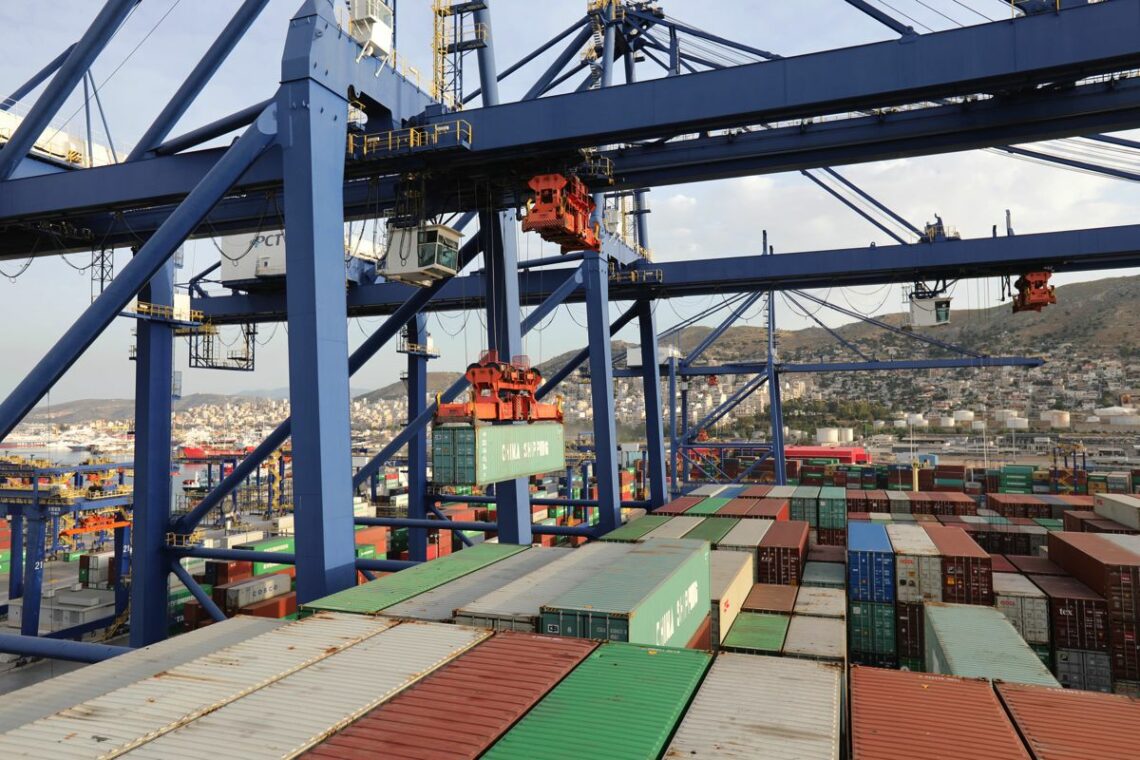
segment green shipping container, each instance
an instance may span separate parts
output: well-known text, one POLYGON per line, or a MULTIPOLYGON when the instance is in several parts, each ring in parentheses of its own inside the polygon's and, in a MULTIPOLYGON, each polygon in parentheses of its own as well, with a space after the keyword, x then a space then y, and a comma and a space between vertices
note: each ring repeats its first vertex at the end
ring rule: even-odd
POLYGON ((684 646, 696 633, 707 616, 710 605, 710 550, 707 542, 682 539, 652 539, 640 544, 607 568, 606 572, 593 577, 541 606, 541 631, 545 634, 626 642, 656 646, 684 646))
POLYGON ((826 529, 842 529, 846 527, 847 508, 846 503, 846 489, 837 487, 825 487, 820 490, 818 501, 818 527, 826 529))
POLYGON ((522 546, 493 543, 483 543, 452 554, 316 600, 303 606, 306 613, 323 610, 365 614, 376 614, 389 607, 530 548, 522 546))
POLYGON ((357 545, 355 548, 355 555, 357 559, 375 559, 376 557, 375 545, 357 545))
POLYGON ((1025 642, 1004 614, 996 608, 961 604, 927 603, 924 610, 925 624, 925 665, 927 672, 978 678, 999 679, 1006 682, 1031 684, 1060 688, 1060 684, 1049 671, 1038 656, 1025 642))
POLYGON ((821 488, 814 486, 798 486, 790 499, 790 519, 794 521, 807 521, 812 528, 818 527, 818 501, 821 488))
POLYGON ((432 480, 435 485, 484 485, 539 474, 563 470, 565 466, 564 429, 561 423, 545 423, 488 425, 444 425, 433 428, 432 439, 432 480))
POLYGON ((771 653, 778 654, 782 649, 790 622, 790 616, 776 614, 748 612, 740 612, 720 646, 721 650, 749 653, 771 653))
POLYGON ((919 658, 899 658, 898 663, 899 670, 906 670, 914 672, 923 672, 923 660, 919 658))
POLYGON ((612 531, 601 538, 602 541, 623 542, 635 542, 649 532, 668 521, 670 517, 666 515, 655 515, 649 514, 636 519, 612 531))
POLYGON ((482 757, 486 760, 583 760, 590 757, 611 760, 641 760, 660 756, 712 660, 706 652, 681 649, 653 649, 618 643, 601 645, 536 705, 482 757))
MULTIPOLYGON (((739 523, 740 519, 711 517, 704 520, 684 535, 684 539, 706 541, 714 545, 719 541, 739 523)), ((690 515, 686 511, 686 516, 690 515)))
POLYGON ((854 652, 883 655, 894 655, 896 651, 896 617, 894 604, 880 603, 853 602, 849 604, 847 621, 849 642, 849 649, 854 652))
MULTIPOLYGON (((236 546, 234 549, 264 552, 286 553, 290 554, 295 553, 295 541, 293 537, 283 536, 236 546)), ((253 575, 267 574, 289 569, 292 565, 277 563, 253 562, 253 575)))
POLYGON ((718 510, 728 504, 731 499, 714 497, 710 497, 704 499, 684 512, 684 514, 690 516, 711 516, 716 514, 718 510))

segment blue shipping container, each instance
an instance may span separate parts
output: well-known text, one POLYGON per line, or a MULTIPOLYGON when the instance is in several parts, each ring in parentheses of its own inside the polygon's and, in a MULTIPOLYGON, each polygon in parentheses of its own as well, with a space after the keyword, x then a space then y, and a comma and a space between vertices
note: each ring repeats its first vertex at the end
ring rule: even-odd
POLYGON ((738 485, 736 486, 728 486, 716 496, 719 498, 736 498, 748 487, 744 485, 738 485))
POLYGON ((850 522, 848 526, 848 596, 851 601, 890 603, 895 602, 895 589, 894 554, 885 526, 881 524, 866 522, 850 522))

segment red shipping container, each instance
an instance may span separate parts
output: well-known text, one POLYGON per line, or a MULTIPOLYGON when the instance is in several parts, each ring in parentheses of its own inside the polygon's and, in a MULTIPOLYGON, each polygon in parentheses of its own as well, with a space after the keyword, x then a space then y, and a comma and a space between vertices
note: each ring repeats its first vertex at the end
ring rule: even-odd
POLYGON ((282 618, 297 611, 296 592, 291 592, 284 595, 260 601, 238 610, 236 614, 278 619, 282 618))
POLYGON ((934 502, 933 497, 930 493, 913 492, 908 494, 912 514, 933 514, 934 502))
POLYGON ((1018 573, 1018 569, 1013 564, 1004 554, 991 554, 991 565, 993 573, 1018 573))
POLYGON ((383 554, 387 552, 388 548, 388 528, 383 526, 371 526, 355 531, 355 544, 358 546, 370 545, 375 547, 377 554, 383 554))
POLYGON ((761 485, 752 486, 744 490, 739 496, 743 498, 763 498, 767 496, 771 489, 771 486, 761 485))
POLYGON ((1085 522, 1089 520, 1094 520, 1101 519, 1099 515, 1091 510, 1071 510, 1064 513, 1062 518, 1064 531, 1081 532, 1085 532, 1085 522))
POLYGON ((809 533, 809 524, 803 521, 780 521, 773 524, 759 544, 758 561, 758 582, 785 585, 799 585, 807 552, 809 533))
POLYGON ((674 499, 661 507, 654 510, 653 514, 666 515, 677 515, 682 514, 690 508, 704 500, 704 497, 681 496, 674 499))
POLYGON ((798 586, 779 585, 762 583, 754 584, 741 607, 741 611, 789 615, 793 613, 799 590, 798 586))
POLYGON ((965 531, 959 528, 930 524, 922 524, 942 556, 943 580, 943 602, 972 604, 993 605, 992 564, 990 557, 965 531))
POLYGON ((1108 610, 1104 599, 1078 580, 1067 576, 1030 576, 1030 580, 1044 592, 1048 598, 1053 648, 1108 651, 1109 643, 1108 610))
POLYGON ((817 541, 819 545, 826 546, 845 547, 846 543, 847 533, 846 528, 819 528, 817 531, 817 541))
POLYGON ((922 602, 915 603, 896 603, 896 640, 897 654, 899 658, 908 658, 922 661, 925 655, 924 644, 924 607, 922 602))
MULTIPOLYGON (((1006 554, 1005 556, 1018 572, 1025 575, 1068 575, 1066 571, 1048 559, 1043 557, 1006 554)), ((996 565, 993 570, 997 572, 996 565)))
POLYGON ((747 517, 752 518, 770 519, 781 521, 786 521, 790 519, 790 508, 788 499, 762 498, 755 503, 752 509, 748 512, 747 517))
POLYGON ((244 561, 228 561, 206 560, 204 571, 204 582, 209 585, 214 586, 224 585, 243 580, 247 580, 253 577, 253 563, 244 561))
POLYGON ((866 522, 870 521, 870 513, 864 513, 848 512, 848 522, 866 522))
POLYGON ((1109 519, 1098 518, 1084 521, 1084 529, 1086 532, 1134 535, 1140 532, 1136 530, 1109 519))
POLYGON ((704 621, 693 636, 685 646, 685 648, 712 652, 712 647, 711 614, 705 616, 704 621))
POLYGON ((716 515, 724 517, 736 517, 738 518, 747 517, 749 512, 757 505, 760 499, 738 498, 732 499, 726 504, 716 511, 716 515))
POLYGON ((1140 701, 1122 695, 998 682, 995 687, 1011 718, 1036 760, 1121 760, 1135 755, 1140 743, 1140 701))
POLYGON ((869 512, 876 513, 888 513, 890 509, 890 502, 885 490, 876 489, 864 492, 869 512))
POLYGON ((1048 550, 1050 559, 1107 600, 1109 613, 1127 620, 1135 620, 1140 609, 1140 557, 1099 535, 1090 533, 1053 532, 1048 535, 1048 550))
POLYGON ((845 545, 840 546, 818 545, 809 546, 807 561, 812 562, 820 562, 845 563, 847 558, 845 545))

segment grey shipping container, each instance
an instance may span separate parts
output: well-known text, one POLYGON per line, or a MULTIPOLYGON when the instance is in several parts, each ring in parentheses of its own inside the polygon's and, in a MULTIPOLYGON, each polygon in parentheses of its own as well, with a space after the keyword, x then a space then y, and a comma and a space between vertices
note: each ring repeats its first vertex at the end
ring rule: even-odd
POLYGON ((740 612, 753 584, 755 559, 753 555, 744 552, 728 551, 715 551, 710 554, 711 642, 714 651, 718 648, 721 641, 727 634, 740 612))
POLYGON ((1057 678, 1064 687, 1092 691, 1110 693, 1114 690, 1111 669, 1111 658, 1108 653, 1102 652, 1067 649, 1057 649, 1055 653, 1054 667, 1057 678))
POLYGON ((283 574, 272 574, 257 577, 245 582, 237 584, 225 589, 225 608, 231 612, 254 603, 289 593, 291 585, 291 578, 283 574))
POLYGON ((456 610, 482 596, 570 554, 574 549, 533 547, 527 550, 480 569, 385 609, 384 614, 391 617, 433 621, 452 621, 456 610))
POLYGON ((679 539, 704 521, 705 517, 697 516, 680 515, 671 518, 642 537, 641 541, 652 539, 679 539))
POLYGON ((940 552, 922 527, 912 524, 891 524, 886 526, 887 533, 895 552, 896 594, 897 601, 907 603, 942 600, 942 560, 940 552))
POLYGON ((810 561, 805 563, 801 581, 801 585, 807 587, 815 587, 837 589, 844 589, 846 585, 846 566, 842 563, 810 561))
POLYGON ((1004 615, 995 608, 964 604, 926 603, 924 611, 925 623, 925 667, 928 672, 1048 686, 1060 685, 1004 615))
POLYGON ((591 543, 574 550, 551 563, 466 604, 456 611, 455 623, 502 630, 533 632, 538 630, 542 605, 608 569, 612 564, 629 553, 636 545, 627 543, 591 543))
POLYGON ((725 489, 725 486, 707 484, 698 487, 689 492, 687 495, 694 496, 715 497, 725 489))
POLYGON ((774 499, 790 499, 795 492, 797 487, 793 486, 773 486, 767 494, 765 498, 774 499))
POLYGON ((995 605, 1010 621, 1025 641, 1031 644, 1048 644, 1050 640, 1049 609, 1048 600, 1044 592, 1029 579, 1022 575, 1013 573, 993 573, 995 605))
POLYGON ((542 606, 542 633, 575 637, 619 641, 656 646, 684 646, 697 632, 710 610, 710 550, 707 542, 681 539, 673 540, 650 539, 639 544, 609 567, 607 572, 593 577, 542 606))
POLYGON ((842 663, 846 655, 846 631, 843 619, 837 618, 793 615, 790 622, 782 651, 785 656, 842 663))
POLYGON ((839 589, 802 586, 797 595, 794 610, 795 615, 826 617, 843 619, 845 615, 847 602, 845 590, 839 589))
POLYGON ((911 514, 910 500, 905 492, 888 491, 887 496, 890 514, 911 514))
POLYGON ((795 758, 799 760, 838 760, 841 751, 842 695, 843 670, 838 665, 788 658, 726 653, 717 657, 679 726, 664 757, 672 760, 680 758, 722 758, 726 760, 751 760, 755 758, 795 758))

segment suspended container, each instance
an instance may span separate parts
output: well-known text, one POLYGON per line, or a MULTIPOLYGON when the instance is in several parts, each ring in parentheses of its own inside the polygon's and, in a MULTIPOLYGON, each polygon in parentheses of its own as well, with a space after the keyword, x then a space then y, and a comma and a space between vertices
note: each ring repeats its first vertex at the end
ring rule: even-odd
POLYGON ((565 470, 565 446, 563 424, 554 422, 488 425, 448 424, 432 427, 432 476, 434 484, 446 486, 480 486, 535 475, 565 470))

